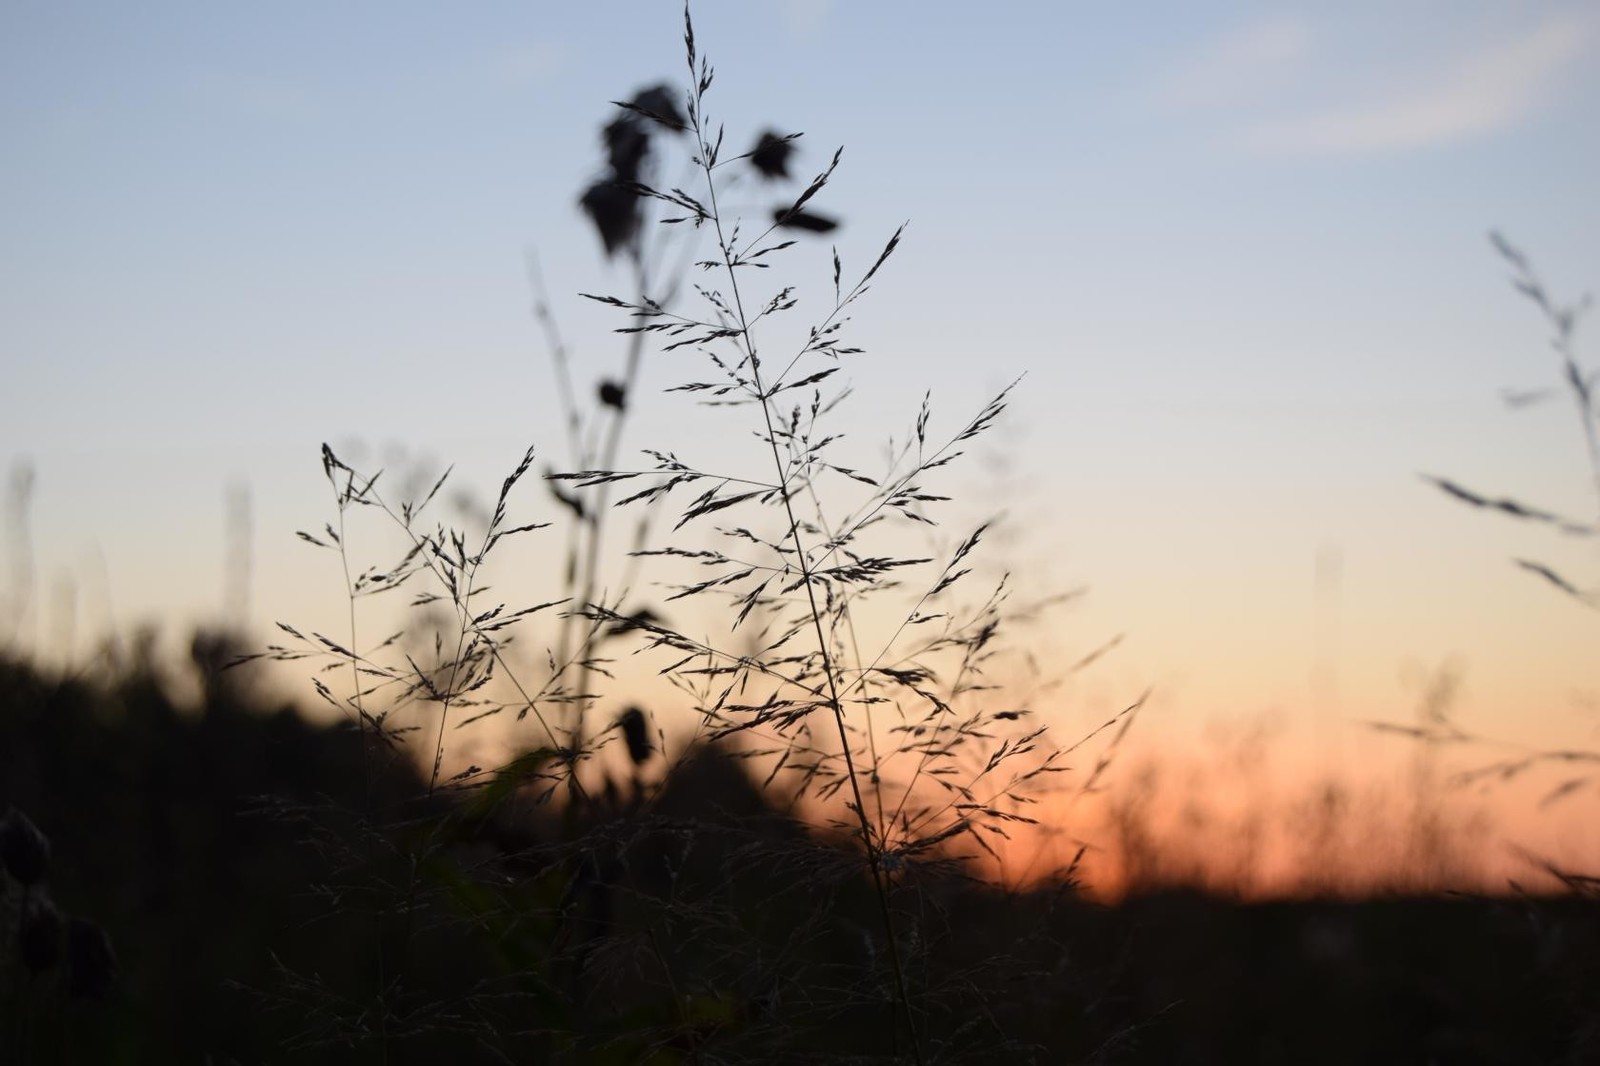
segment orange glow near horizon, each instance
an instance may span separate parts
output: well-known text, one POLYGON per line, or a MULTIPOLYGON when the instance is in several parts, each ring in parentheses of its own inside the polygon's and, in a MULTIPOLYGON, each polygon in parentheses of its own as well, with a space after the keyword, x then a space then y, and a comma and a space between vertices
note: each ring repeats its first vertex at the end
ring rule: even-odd
MULTIPOLYGON (((970 874, 1016 891, 1048 886, 1068 874, 1088 898, 1111 902, 1128 894, 1168 887, 1195 888, 1251 899, 1454 891, 1502 895, 1516 885, 1535 891, 1557 887, 1551 870, 1585 874, 1600 868, 1600 834, 1581 817, 1583 798, 1543 804, 1563 778, 1537 770, 1498 782, 1492 775, 1472 788, 1458 783, 1461 773, 1488 766, 1502 753, 1489 746, 1432 751, 1413 739, 1354 728, 1344 742, 1348 760, 1334 764, 1296 738, 1278 736, 1263 722, 1221 731, 1201 740, 1163 734, 1159 722, 1136 720, 1119 747, 1107 750, 1116 729, 1106 729, 1073 754, 1072 771, 1049 779, 1050 791, 1025 791, 1034 803, 994 805, 1038 822, 997 822, 1005 836, 978 828, 993 855, 960 833, 922 857, 964 857, 970 874), (1089 792, 1083 787, 1103 758, 1107 765, 1089 792)), ((492 769, 537 743, 532 717, 519 724, 491 719, 459 731, 447 729, 443 779, 474 765, 492 769)), ((645 781, 655 781, 698 735, 686 725, 687 708, 675 715, 659 709, 686 701, 676 689, 666 698, 657 680, 612 692, 591 719, 590 735, 610 724, 612 708, 635 702, 658 710, 656 724, 665 729, 669 759, 646 767, 645 781)), ((830 833, 854 821, 845 787, 824 803, 804 795, 789 808, 799 818, 830 833)), ((955 823, 952 797, 924 780, 915 799, 945 810, 913 833, 922 836, 955 823)), ((632 772, 613 743, 588 762, 585 774, 595 780, 632 772)), ((904 755, 885 764, 885 811, 901 806, 895 782, 903 782, 916 759, 904 755)), ((1084 735, 1055 722, 1056 743, 1066 746, 1084 735)), ((746 748, 780 746, 778 738, 746 736, 746 748)), ((813 729, 823 747, 834 737, 831 722, 813 729)), ((748 763, 759 781, 773 761, 770 757, 748 763)), ((879 723, 880 750, 887 751, 895 739, 879 723)), ((773 787, 789 802, 789 785, 781 775, 773 787)), ((970 768, 949 780, 965 784, 973 778, 970 768)), ((998 789, 976 789, 981 801, 998 789)))
POLYGON ((1011 831, 1012 841, 997 843, 998 859, 980 852, 971 856, 975 872, 985 879, 1018 891, 1055 883, 1066 870, 1089 898, 1111 903, 1129 894, 1169 888, 1194 889, 1250 900, 1458 892, 1496 896, 1519 890, 1548 891, 1560 888, 1558 874, 1592 875, 1600 862, 1600 840, 1576 808, 1539 810, 1513 787, 1481 795, 1446 790, 1421 799, 1398 785, 1308 780, 1299 795, 1212 794, 1198 799, 1181 787, 1162 792, 1157 780, 1185 778, 1183 762, 1148 759, 1129 780, 1111 781, 1105 793, 1084 802, 1065 801, 1068 817, 1054 820, 1049 802, 1033 810, 1043 824, 1011 831))
MULTIPOLYGON (((1469 793, 1449 785, 1454 773, 1493 761, 1505 748, 1456 746, 1421 779, 1416 741, 1373 734, 1370 722, 1412 724, 1433 686, 1457 667, 1425 668, 1439 645, 1399 635, 1415 618, 1384 618, 1369 628, 1360 581, 1329 579, 1328 551, 1308 555, 1304 587, 1293 593, 1278 588, 1265 622, 1245 616, 1255 607, 1225 601, 1223 583, 1212 592, 1225 607, 1134 604, 1154 619, 1117 646, 1118 618, 1101 606, 1074 601, 1052 622, 1011 634, 1016 644, 988 670, 995 689, 963 696, 960 707, 1030 708, 1035 717, 993 724, 991 744, 1042 722, 1063 749, 1086 738, 1148 687, 1154 692, 1093 792, 1082 791, 1111 733, 1099 735, 1072 754, 1073 771, 1051 781, 1060 789, 1017 811, 1042 824, 1004 823, 1006 838, 981 830, 994 856, 960 835, 946 842, 946 853, 967 855, 977 875, 1017 889, 1045 883, 1069 867, 1091 897, 1109 899, 1164 883, 1200 886, 1250 898, 1431 889, 1502 892, 1510 882, 1550 884, 1537 859, 1587 873, 1600 864, 1600 838, 1575 816, 1586 796, 1543 808, 1538 800, 1562 780, 1548 774, 1469 793), (1345 638, 1328 603, 1346 601, 1345 638), (1074 669, 1091 652, 1117 645, 1085 669, 1074 669)), ((1527 716, 1524 706, 1583 711, 1586 633, 1575 625, 1552 628, 1543 614, 1552 603, 1530 594, 1511 618, 1523 625, 1501 657, 1470 661, 1447 709, 1474 734, 1517 741, 1528 751, 1592 747, 1593 734, 1571 738, 1594 717, 1527 716)), ((692 698, 656 674, 662 662, 618 644, 588 730, 591 737, 631 703, 650 708, 674 752, 699 734, 692 698)), ((508 713, 461 730, 447 725, 442 776, 506 764, 517 752, 547 743, 532 715, 519 724, 508 713)), ((337 713, 311 700, 304 672, 289 670, 264 680, 318 717, 337 713)), ((675 613, 673 623, 741 648, 746 634, 716 637, 727 621, 713 611, 675 613)), ((360 632, 375 637, 405 624, 383 607, 362 614, 360 632)), ((343 640, 341 605, 333 594, 305 615, 333 620, 324 632, 343 640)), ((863 641, 877 627, 894 633, 893 610, 873 608, 860 613, 863 641)), ((894 712, 879 710, 875 726, 880 750, 891 751, 901 738, 888 730, 894 712)), ((433 705, 420 705, 406 722, 431 721, 420 763, 432 762, 433 705)), ((617 752, 601 752, 585 772, 622 771, 617 752)), ((808 817, 815 826, 842 819, 844 810, 811 807, 808 817)), ((833 725, 813 722, 821 747, 837 750, 833 725)), ((544 668, 537 654, 519 655, 534 681, 544 668)), ((887 782, 903 776, 912 760, 904 758, 884 771, 887 782)), ((518 649, 541 649, 549 633, 535 630, 518 649)), ((1483 611, 1481 641, 1503 636, 1483 611)), ((519 545, 533 566, 542 558, 533 538, 519 545)), ((1015 580, 1019 598, 1050 583, 1015 580)), ((340 692, 348 669, 322 675, 340 692)), ((1508 588, 1542 594, 1512 573, 1508 588)), ((849 709, 852 727, 864 728, 861 708, 849 709)), ((515 556, 503 564, 505 578, 517 574, 515 556)), ((506 599, 526 595, 507 580, 506 599)))

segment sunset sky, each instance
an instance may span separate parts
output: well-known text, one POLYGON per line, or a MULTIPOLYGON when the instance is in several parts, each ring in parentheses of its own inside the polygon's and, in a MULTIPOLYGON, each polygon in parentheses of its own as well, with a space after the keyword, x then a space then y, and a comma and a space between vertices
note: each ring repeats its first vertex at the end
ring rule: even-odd
MULTIPOLYGON (((742 151, 764 127, 804 132, 796 172, 809 177, 843 144, 843 164, 819 206, 845 219, 836 239, 848 273, 869 263, 898 224, 910 220, 903 246, 855 312, 852 336, 867 352, 844 373, 856 390, 838 425, 864 457, 911 423, 926 389, 942 433, 1021 376, 1009 421, 948 478, 951 536, 1004 509, 1014 534, 991 538, 987 568, 1015 570, 1030 591, 1089 588, 1038 643, 1065 662, 1124 632, 1123 645, 1061 694, 1063 717, 1082 723, 1154 686, 1143 742, 1187 742, 1259 722, 1294 744, 1318 737, 1337 764, 1371 747, 1360 721, 1409 718, 1428 675, 1453 662, 1464 679, 1456 714, 1473 729, 1529 744, 1600 744, 1600 618, 1510 562, 1534 557, 1591 584, 1600 574, 1595 546, 1460 506, 1418 479, 1427 472, 1592 521, 1597 510, 1569 398, 1511 411, 1500 393, 1559 384, 1546 323, 1512 288, 1485 235, 1495 227, 1528 253, 1556 295, 1572 300, 1600 279, 1600 12, 1587 3, 1391 0, 1342 4, 974 5, 707 1, 693 5, 700 46, 718 72, 707 106, 742 151)), ((682 11, 673 3, 18 3, 0 14, 0 464, 34 471, 25 570, 14 506, 8 517, 0 639, 81 657, 100 633, 155 619, 174 632, 224 614, 228 493, 251 495, 251 623, 260 636, 275 619, 337 624, 338 569, 293 536, 331 516, 317 453, 323 440, 364 463, 455 464, 463 484, 488 492, 532 443, 551 467, 566 458, 547 349, 531 314, 527 254, 535 251, 583 388, 617 366, 616 318, 576 293, 626 291, 575 202, 601 165, 597 131, 614 101, 661 80, 683 84, 682 11)), ((720 449, 719 414, 674 397, 644 397, 624 448, 720 449)), ((826 241, 811 241, 784 267, 806 313, 831 299, 826 241)), ((651 359, 648 392, 694 377, 692 352, 651 359)), ((554 516, 536 484, 521 498, 522 521, 554 516)))

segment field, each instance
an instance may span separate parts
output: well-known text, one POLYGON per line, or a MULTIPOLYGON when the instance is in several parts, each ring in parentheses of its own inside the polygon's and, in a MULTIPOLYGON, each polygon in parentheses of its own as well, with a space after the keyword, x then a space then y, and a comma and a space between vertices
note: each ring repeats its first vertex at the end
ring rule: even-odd
MULTIPOLYGON (((591 810, 578 829, 551 817, 495 826, 444 819, 403 916, 392 898, 406 888, 406 854, 431 812, 402 803, 426 782, 397 765, 370 786, 408 815, 377 839, 360 836, 361 760, 355 737, 219 689, 200 713, 174 708, 136 668, 112 687, 54 680, 12 663, 3 671, 5 776, 17 807, 51 832, 50 887, 55 904, 110 931, 119 969, 104 998, 69 997, 59 974, 7 965, 8 1036, 21 1061, 533 1062, 897 1061, 894 993, 883 978, 872 892, 846 842, 817 839, 769 804, 738 762, 707 753, 688 761, 646 806, 591 810), (382 944, 409 975, 381 1008, 372 999, 382 944), (590 845, 574 875, 569 833, 590 845)), ((926 1061, 1579 1063, 1598 1055, 1600 915, 1584 885, 1556 896, 1420 897, 1245 902, 1178 886, 1137 885, 1117 904, 1090 903, 1065 883, 1015 893, 930 870, 899 880, 894 897, 926 1061)))

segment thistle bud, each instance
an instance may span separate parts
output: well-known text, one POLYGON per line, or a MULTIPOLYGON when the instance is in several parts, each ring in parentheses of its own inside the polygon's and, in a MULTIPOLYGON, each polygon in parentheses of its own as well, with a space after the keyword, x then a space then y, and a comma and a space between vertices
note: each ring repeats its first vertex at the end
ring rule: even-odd
POLYGON ((648 722, 645 712, 637 707, 629 707, 617 720, 622 731, 630 759, 637 766, 647 762, 653 753, 653 747, 648 731, 648 722))
POLYGON ((0 830, 0 858, 11 877, 24 886, 32 886, 42 880, 49 864, 50 846, 47 838, 22 811, 12 809, 0 830))
POLYGON ((663 83, 638 91, 631 102, 634 107, 643 110, 652 118, 670 131, 679 132, 687 130, 687 120, 676 101, 681 98, 671 86, 663 83))
POLYGON ((108 936, 98 925, 83 919, 75 918, 69 923, 67 935, 68 990, 71 997, 83 999, 103 999, 110 989, 116 972, 115 954, 108 936))
POLYGON ((41 896, 31 896, 25 903, 18 934, 19 955, 29 971, 35 975, 54 967, 61 957, 63 927, 60 915, 51 901, 41 896))
POLYGON ((791 137, 786 137, 769 130, 762 133, 756 145, 749 154, 749 162, 764 178, 772 180, 789 178, 788 161, 794 149, 791 137))
POLYGON ((639 195, 630 188, 611 179, 603 179, 592 184, 579 201, 581 207, 595 225, 607 256, 634 247, 640 226, 641 216, 639 195))

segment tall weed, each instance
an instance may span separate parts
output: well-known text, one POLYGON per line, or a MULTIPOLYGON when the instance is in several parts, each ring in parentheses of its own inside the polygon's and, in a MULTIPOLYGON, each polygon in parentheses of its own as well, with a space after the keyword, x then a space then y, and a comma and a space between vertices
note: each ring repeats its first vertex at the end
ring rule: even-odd
MULTIPOLYGON (((304 1047, 364 1044, 383 1062, 466 1040, 496 1055, 603 1061, 889 1056, 919 1062, 1011 1046, 985 1003, 1016 991, 984 983, 985 973, 1020 980, 1039 960, 996 944, 979 962, 950 955, 959 936, 939 919, 940 883, 963 876, 966 857, 997 854, 1067 765, 1030 709, 1013 701, 995 667, 1008 615, 1009 581, 963 599, 986 526, 968 529, 941 553, 906 554, 912 532, 938 525, 938 477, 1005 412, 1009 388, 940 432, 925 394, 881 463, 855 453, 835 425, 850 396, 841 373, 865 353, 848 340, 849 317, 901 244, 903 225, 853 274, 836 246, 821 317, 796 326, 797 287, 768 280, 795 243, 837 228, 819 208, 843 153, 766 215, 742 219, 725 205, 739 180, 785 178, 797 136, 765 131, 738 155, 706 108, 715 79, 685 11, 686 94, 654 86, 625 101, 603 132, 608 169, 581 199, 608 253, 629 266, 633 294, 588 296, 623 315, 624 368, 597 383, 593 412, 580 405, 570 359, 541 296, 575 469, 543 475, 570 526, 564 567, 551 594, 514 605, 489 578, 491 559, 548 525, 511 517, 536 453, 525 452, 473 533, 434 516, 445 477, 412 499, 389 500, 380 472, 361 472, 323 446, 336 517, 302 539, 337 556, 350 608, 341 637, 291 625, 264 657, 320 663, 316 693, 353 723, 367 760, 418 760, 428 782, 421 796, 369 796, 363 811, 301 812, 346 879, 320 888, 345 920, 367 914, 374 947, 365 972, 340 989, 286 966, 284 987, 256 992, 311 1019, 304 1047), (633 467, 616 462, 645 359, 697 353, 705 371, 667 390, 702 418, 734 419, 756 444, 706 464, 657 446, 633 467), (672 684, 689 737, 668 741, 664 694, 600 720, 623 652, 672 684), (490 771, 446 758, 461 730, 491 718, 512 721, 521 752, 490 771), (404 596, 431 642, 400 630, 374 641, 358 608, 368 598, 404 596), (606 592, 608 522, 619 508, 639 515, 622 591, 606 592), (363 567, 350 537, 356 513, 377 517, 399 536, 392 560, 363 567), (692 181, 661 183, 659 159, 686 137, 692 181), (655 604, 632 600, 636 568, 647 568, 664 598, 655 604), (542 656, 521 653, 541 619, 557 622, 542 656), (434 969, 448 964, 477 976, 442 988, 434 969), (676 297, 691 287, 699 306, 679 309, 676 297)), ((1140 707, 1136 701, 1093 735, 1120 740, 1140 707)), ((1110 756, 1102 756, 1080 788, 1100 780, 1110 756)))

